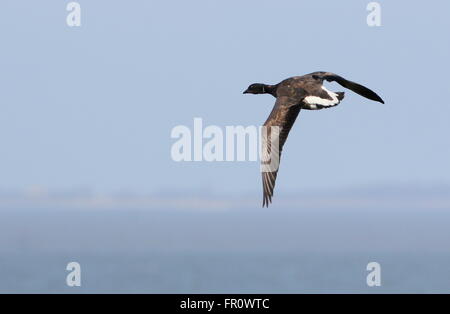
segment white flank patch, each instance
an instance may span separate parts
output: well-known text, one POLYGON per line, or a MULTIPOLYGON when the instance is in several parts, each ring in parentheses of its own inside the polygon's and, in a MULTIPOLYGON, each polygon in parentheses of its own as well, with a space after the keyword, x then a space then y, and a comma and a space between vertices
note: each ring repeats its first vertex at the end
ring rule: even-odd
POLYGON ((320 97, 316 96, 309 96, 305 97, 304 101, 308 104, 313 105, 320 105, 328 107, 330 106, 334 106, 338 104, 339 104, 339 99, 337 98, 337 94, 326 89, 326 87, 322 85, 322 89, 327 92, 327 94, 333 99, 324 99, 320 97))

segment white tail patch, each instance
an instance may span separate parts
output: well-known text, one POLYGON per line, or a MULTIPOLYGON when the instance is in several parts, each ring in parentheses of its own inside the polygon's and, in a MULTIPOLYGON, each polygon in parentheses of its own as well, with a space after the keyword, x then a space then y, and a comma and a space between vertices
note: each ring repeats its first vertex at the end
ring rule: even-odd
POLYGON ((333 99, 326 99, 316 96, 309 96, 305 97, 304 102, 310 105, 318 105, 322 106, 329 107, 337 105, 341 101, 336 97, 338 96, 336 93, 329 91, 326 87, 322 85, 322 89, 333 99))

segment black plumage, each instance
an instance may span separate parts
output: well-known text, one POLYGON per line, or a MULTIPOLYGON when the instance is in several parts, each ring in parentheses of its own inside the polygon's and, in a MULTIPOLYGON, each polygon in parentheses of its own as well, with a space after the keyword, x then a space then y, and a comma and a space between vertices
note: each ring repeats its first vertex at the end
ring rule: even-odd
POLYGON ((278 172, 278 166, 282 150, 291 129, 301 109, 312 110, 318 110, 331 107, 338 105, 344 97, 344 92, 332 92, 327 90, 323 85, 324 80, 329 82, 334 81, 344 87, 349 89, 362 96, 378 102, 384 103, 384 101, 373 91, 357 83, 347 80, 340 76, 329 72, 315 72, 307 75, 289 78, 275 85, 269 85, 257 83, 250 85, 244 93, 257 94, 270 94, 276 97, 276 102, 268 118, 264 124, 267 132, 263 132, 262 141, 262 148, 263 152, 262 157, 263 206, 267 207, 272 201, 273 193, 278 172), (276 157, 278 161, 274 170, 267 166, 272 161, 271 157, 276 157), (278 141, 274 138, 277 137, 278 141))

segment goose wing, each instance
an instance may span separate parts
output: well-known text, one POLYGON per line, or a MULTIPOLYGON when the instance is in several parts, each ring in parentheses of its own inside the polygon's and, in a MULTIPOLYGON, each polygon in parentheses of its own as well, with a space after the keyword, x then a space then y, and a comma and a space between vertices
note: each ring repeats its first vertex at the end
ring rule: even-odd
POLYGON ((278 171, 278 168, 282 150, 291 129, 300 111, 301 107, 298 100, 296 99, 285 96, 279 96, 268 118, 264 124, 262 131, 262 141, 261 168, 263 187, 263 206, 268 207, 269 203, 271 203, 278 171))
POLYGON ((384 104, 384 102, 380 96, 379 96, 373 91, 366 87, 354 82, 348 80, 336 74, 328 72, 318 72, 314 74, 313 73, 313 77, 320 80, 326 80, 329 82, 334 81, 346 88, 347 88, 364 97, 384 104))

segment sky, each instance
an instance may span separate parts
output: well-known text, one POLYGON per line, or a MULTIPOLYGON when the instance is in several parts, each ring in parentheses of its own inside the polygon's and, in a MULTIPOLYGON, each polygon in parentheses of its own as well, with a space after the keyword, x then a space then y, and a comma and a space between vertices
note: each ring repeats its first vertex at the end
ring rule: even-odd
MULTIPOLYGON (((385 100, 386 104, 375 103, 346 90, 346 99, 337 107, 326 110, 301 112, 285 146, 276 190, 293 192, 306 190, 392 184, 450 184, 449 105, 449 57, 450 2, 441 0, 432 3, 404 1, 381 1, 381 27, 369 27, 366 22, 368 1, 216 1, 204 0, 182 1, 78 1, 81 6, 81 27, 69 27, 66 23, 68 1, 43 0, 39 1, 3 0, 0 5, 0 175, 0 189, 24 189, 35 186, 57 189, 90 188, 104 193, 125 190, 148 193, 174 193, 196 190, 237 195, 260 192, 261 185, 258 162, 173 162, 170 153, 172 144, 171 131, 177 125, 193 126, 194 117, 202 117, 204 125, 262 125, 273 107, 274 99, 267 95, 243 95, 242 91, 252 82, 275 84, 288 77, 321 70, 334 72, 371 88, 385 100)), ((335 91, 345 91, 342 87, 334 83, 327 85, 335 91)))

